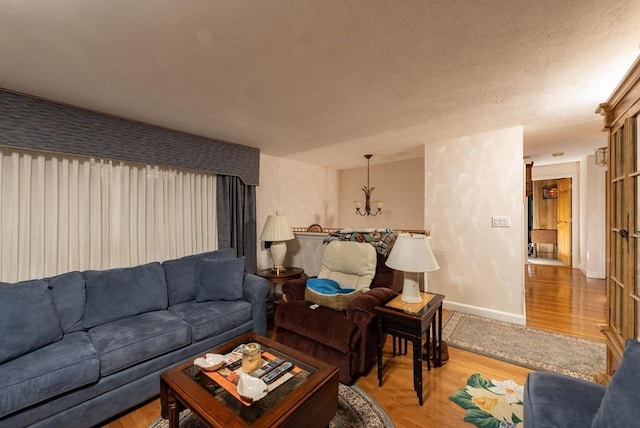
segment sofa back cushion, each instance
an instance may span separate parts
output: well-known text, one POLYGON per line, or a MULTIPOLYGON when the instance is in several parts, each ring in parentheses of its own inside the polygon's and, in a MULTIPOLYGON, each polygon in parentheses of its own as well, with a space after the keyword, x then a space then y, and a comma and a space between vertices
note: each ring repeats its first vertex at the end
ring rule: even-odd
POLYGON ((362 290, 368 290, 372 280, 376 272, 377 254, 373 246, 367 243, 362 243, 346 241, 333 241, 326 245, 323 255, 323 259, 321 268, 317 278, 327 278, 335 281, 343 288, 362 290))
POLYGON ((12 284, 0 283, 0 331, 4 333, 0 343, 0 364, 57 341, 62 338, 62 330, 52 295, 45 280, 34 280, 12 284))
POLYGON ((236 258, 236 251, 232 248, 226 248, 213 251, 187 256, 177 259, 166 261, 162 263, 165 273, 168 290, 168 296, 169 306, 194 300, 200 283, 201 273, 201 267, 200 262, 205 259, 230 258, 236 258))
POLYGON ((48 279, 50 289, 53 296, 64 334, 79 331, 83 329, 83 319, 85 308, 85 280, 80 272, 75 271, 55 276, 48 279))
POLYGON ((210 301, 218 301, 222 300, 231 301, 243 299, 243 285, 245 262, 244 258, 219 258, 217 259, 205 259, 200 262, 201 277, 199 286, 197 290, 196 299, 197 302, 210 301))
POLYGON ((164 272, 160 263, 154 262, 148 264, 127 268, 119 268, 100 271, 87 271, 83 272, 86 284, 86 302, 83 323, 84 328, 89 328, 106 323, 142 313, 167 309, 167 289, 164 272))

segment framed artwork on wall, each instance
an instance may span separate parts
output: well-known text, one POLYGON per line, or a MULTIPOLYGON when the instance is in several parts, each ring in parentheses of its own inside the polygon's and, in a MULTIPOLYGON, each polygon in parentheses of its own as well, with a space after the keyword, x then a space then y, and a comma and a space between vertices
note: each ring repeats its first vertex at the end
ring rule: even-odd
POLYGON ((557 188, 556 186, 550 187, 552 186, 547 186, 542 188, 542 198, 545 199, 556 199, 557 197, 557 188))

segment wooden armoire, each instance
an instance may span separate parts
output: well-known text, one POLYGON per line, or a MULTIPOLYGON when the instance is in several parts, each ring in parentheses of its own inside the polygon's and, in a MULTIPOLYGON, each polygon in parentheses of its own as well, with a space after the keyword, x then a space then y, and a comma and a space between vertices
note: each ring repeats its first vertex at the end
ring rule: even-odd
POLYGON ((607 185, 607 288, 608 320, 604 331, 607 341, 607 369, 610 374, 619 366, 627 338, 640 339, 640 172, 640 56, 605 103, 598 107, 597 112, 604 116, 604 126, 608 134, 607 185))

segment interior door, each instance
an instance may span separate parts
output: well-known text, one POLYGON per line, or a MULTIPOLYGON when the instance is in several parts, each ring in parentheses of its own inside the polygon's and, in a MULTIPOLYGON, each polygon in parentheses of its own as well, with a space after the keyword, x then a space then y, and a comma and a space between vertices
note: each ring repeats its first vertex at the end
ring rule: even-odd
MULTIPOLYGON (((634 204, 629 202, 635 198, 632 189, 633 180, 628 171, 628 165, 631 157, 626 139, 626 130, 624 125, 611 133, 609 145, 609 176, 610 180, 609 191, 609 264, 608 279, 609 327, 607 334, 611 337, 613 342, 621 348, 625 337, 632 336, 630 329, 632 323, 628 322, 628 291, 632 289, 631 285, 634 278, 629 267, 633 267, 631 253, 634 249, 629 243, 629 230, 630 210, 634 211, 634 204)), ((608 370, 611 374, 611 362, 609 358, 608 365, 608 370)), ((617 349, 616 355, 622 355, 622 349, 617 349)), ((615 361, 612 365, 616 366, 620 361, 615 361)))
POLYGON ((558 179, 557 186, 557 234, 558 256, 558 260, 571 267, 572 256, 571 255, 572 251, 571 242, 572 229, 571 218, 572 214, 571 209, 571 178, 558 179))

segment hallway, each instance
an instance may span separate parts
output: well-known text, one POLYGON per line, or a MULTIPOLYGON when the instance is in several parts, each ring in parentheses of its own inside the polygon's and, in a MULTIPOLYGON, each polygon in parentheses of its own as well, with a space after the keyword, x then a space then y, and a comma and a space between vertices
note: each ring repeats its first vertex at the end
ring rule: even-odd
POLYGON ((602 279, 596 279, 586 278, 584 274, 577 269, 547 265, 529 264, 525 266, 525 282, 526 322, 527 326, 583 337, 598 341, 604 342, 604 336, 600 331, 600 325, 606 323, 606 281, 602 279))

